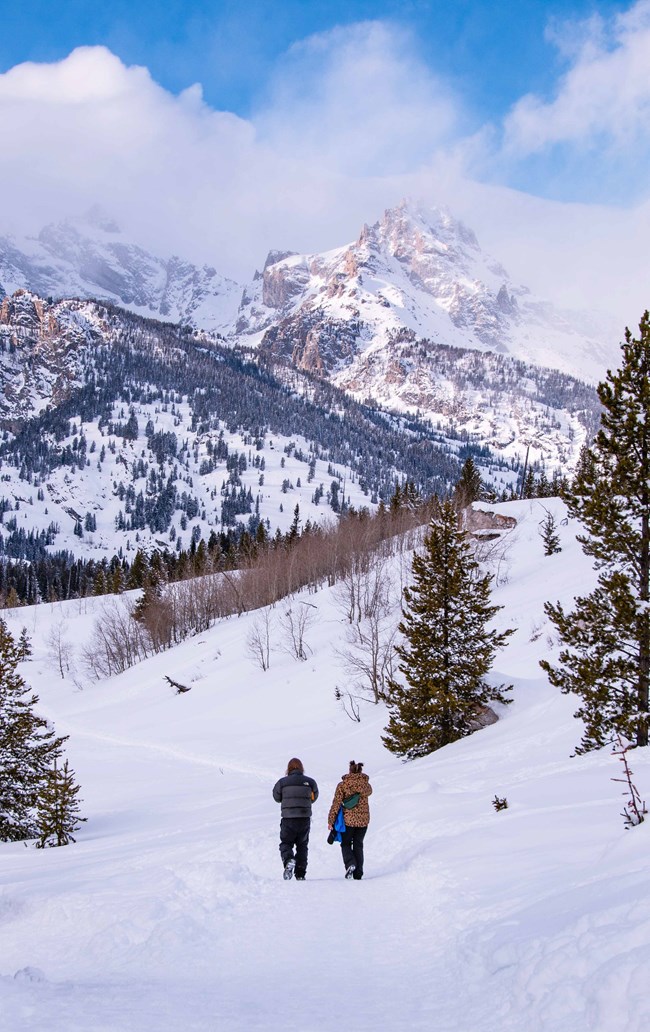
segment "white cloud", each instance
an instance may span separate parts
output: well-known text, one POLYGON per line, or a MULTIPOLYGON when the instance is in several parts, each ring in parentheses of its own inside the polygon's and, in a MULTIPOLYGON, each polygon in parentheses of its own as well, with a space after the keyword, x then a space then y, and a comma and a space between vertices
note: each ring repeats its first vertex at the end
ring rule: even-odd
POLYGON ((71 212, 79 213, 98 201, 145 244, 211 262, 233 276, 248 277, 270 247, 315 249, 344 242, 384 204, 399 199, 386 188, 385 173, 402 170, 427 159, 454 123, 454 105, 414 56, 405 37, 372 23, 312 38, 294 48, 273 86, 273 101, 250 122, 204 105, 198 85, 176 97, 158 86, 145 68, 127 67, 104 47, 80 48, 58 64, 23 64, 0 76, 0 135, 12 144, 0 150, 0 190, 10 199, 14 225, 35 227, 71 212))
POLYGON ((267 105, 254 118, 262 137, 269 140, 275 149, 313 161, 322 161, 328 168, 345 174, 381 176, 407 171, 428 159, 459 132, 460 106, 445 83, 436 78, 418 57, 413 38, 397 26, 373 21, 321 33, 293 46, 276 73, 267 105))
MULTIPOLYGON (((406 194, 449 206, 464 216, 513 276, 566 302, 588 304, 595 298, 633 322, 649 277, 645 266, 635 261, 637 240, 650 221, 647 206, 632 214, 585 206, 562 206, 470 180, 467 169, 478 165, 493 142, 490 128, 465 136, 465 113, 451 90, 422 63, 413 40, 393 26, 367 22, 313 37, 293 47, 278 69, 265 104, 248 120, 207 107, 197 84, 176 97, 157 85, 145 68, 127 67, 105 47, 80 48, 58 64, 22 64, 0 76, 0 195, 4 214, 0 228, 35 231, 47 222, 100 204, 134 240, 162 254, 177 253, 195 261, 208 262, 226 275, 246 280, 272 247, 314 251, 341 245, 357 235, 361 226, 406 194)), ((612 68, 608 61, 643 52, 649 28, 648 3, 642 3, 617 24, 617 43, 608 50, 593 29, 576 50, 573 65, 552 105, 528 99, 516 107, 508 122, 509 139, 521 150, 580 132, 594 133, 603 116, 579 88, 580 75, 612 68)), ((640 124, 645 102, 641 75, 636 65, 630 79, 628 119, 640 124)))
POLYGON ((646 146, 650 141, 650 0, 641 0, 630 9, 607 22, 601 18, 594 18, 580 26, 570 25, 554 32, 553 39, 572 64, 559 82, 555 97, 547 101, 532 94, 522 97, 504 122, 504 142, 506 154, 522 156, 539 153, 558 144, 616 149, 642 141, 646 146))

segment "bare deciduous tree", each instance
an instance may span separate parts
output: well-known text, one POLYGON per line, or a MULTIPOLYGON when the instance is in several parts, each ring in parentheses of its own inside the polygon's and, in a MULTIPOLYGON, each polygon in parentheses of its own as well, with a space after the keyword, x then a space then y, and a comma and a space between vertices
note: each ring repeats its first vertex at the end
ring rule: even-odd
POLYGON ((61 678, 65 679, 66 674, 70 672, 71 663, 74 653, 74 648, 71 642, 67 639, 66 635, 68 628, 68 622, 63 618, 59 618, 52 626, 46 638, 46 642, 50 658, 57 664, 61 678))
POLYGON ((103 607, 101 618, 96 621, 90 640, 83 653, 84 662, 88 673, 96 679, 108 677, 121 672, 150 655, 152 651, 148 634, 139 622, 133 618, 134 603, 122 596, 103 607))
POLYGON ((386 559, 376 555, 367 563, 365 571, 348 582, 343 582, 339 597, 345 616, 349 620, 351 599, 358 617, 350 622, 346 635, 346 647, 336 651, 354 680, 353 685, 360 696, 378 703, 384 696, 387 681, 394 673, 394 644, 399 618, 399 597, 386 559))
POLYGON ((273 623, 273 617, 270 607, 266 607, 257 616, 247 637, 247 649, 255 662, 264 672, 270 667, 271 635, 273 623))
POLYGON ((306 661, 311 650, 305 640, 306 632, 315 620, 315 607, 310 603, 298 601, 293 601, 285 611, 281 620, 281 626, 284 633, 282 648, 297 659, 306 661))

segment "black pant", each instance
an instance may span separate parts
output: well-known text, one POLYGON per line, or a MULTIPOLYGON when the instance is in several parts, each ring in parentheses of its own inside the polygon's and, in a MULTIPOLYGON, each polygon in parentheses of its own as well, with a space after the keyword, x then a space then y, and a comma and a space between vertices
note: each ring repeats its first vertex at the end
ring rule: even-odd
POLYGON ((344 865, 346 869, 354 863, 355 869, 353 876, 354 880, 360 880, 363 875, 364 858, 363 841, 368 827, 346 827, 346 830, 342 834, 341 848, 344 865))
POLYGON ((294 858, 294 845, 295 847, 295 873, 297 877, 304 876, 307 868, 309 835, 310 831, 310 817, 304 818, 282 818, 280 828, 280 841, 279 848, 283 864, 286 866, 287 861, 294 858))

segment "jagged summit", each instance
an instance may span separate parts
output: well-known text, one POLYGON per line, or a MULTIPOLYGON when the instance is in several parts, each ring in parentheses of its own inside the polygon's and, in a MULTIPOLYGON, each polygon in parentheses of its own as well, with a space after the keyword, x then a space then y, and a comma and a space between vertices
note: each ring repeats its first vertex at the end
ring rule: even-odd
MULTIPOLYGON (((474 233, 444 208, 428 208, 411 200, 404 200, 371 225, 364 225, 355 242, 321 254, 277 256, 244 292, 234 333, 293 360, 297 365, 347 384, 358 381, 361 369, 384 350, 387 361, 395 338, 405 335, 439 344, 501 353, 591 379, 599 377, 608 359, 602 340, 586 332, 569 314, 558 311, 549 303, 533 296, 527 287, 512 280, 502 265, 483 251, 474 233)), ((366 375, 362 389, 386 399, 385 384, 371 383, 366 375)))

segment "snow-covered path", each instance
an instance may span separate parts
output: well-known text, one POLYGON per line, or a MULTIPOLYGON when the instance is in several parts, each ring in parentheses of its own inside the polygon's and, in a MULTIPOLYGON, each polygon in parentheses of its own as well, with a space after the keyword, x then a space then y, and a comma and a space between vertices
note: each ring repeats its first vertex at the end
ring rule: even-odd
MULTIPOLYGON (((504 622, 520 626, 495 675, 515 684, 515 704, 502 710, 499 723, 426 759, 402 765, 380 746, 386 713, 368 705, 359 725, 346 718, 332 693, 342 676, 332 652, 341 624, 328 593, 313 596, 321 611, 306 664, 278 653, 265 675, 255 668, 242 645, 251 619, 232 620, 109 682, 77 688, 54 677, 44 642, 58 606, 11 615, 13 630, 27 623, 36 651, 25 670, 60 732, 69 732, 68 754, 79 778, 88 819, 73 847, 37 851, 16 843, 0 846, 0 1029, 4 1032, 244 1032, 333 1032, 350 1023, 358 1032, 424 1030, 440 1032, 644 1032, 650 1020, 650 868, 647 862, 650 821, 628 833, 622 826, 616 763, 606 752, 571 760, 577 737, 572 701, 548 688, 535 661, 545 645, 537 629, 544 597, 562 597, 584 568, 567 535, 562 555, 540 560, 533 509, 525 503, 512 556, 509 582, 498 588, 504 622), (273 784, 296 753, 322 789, 314 811, 307 882, 283 882, 277 846, 279 810, 270 795, 273 784), (337 780, 351 758, 364 760, 374 788, 364 881, 345 882, 339 847, 326 844, 326 815, 337 780), (165 673, 193 687, 178 697, 164 684, 165 673), (507 796, 509 808, 495 813, 493 796, 507 796)), ((96 602, 66 612, 78 641, 85 637, 96 602)), ((650 796, 650 759, 634 756, 634 769, 641 791, 650 796)))

